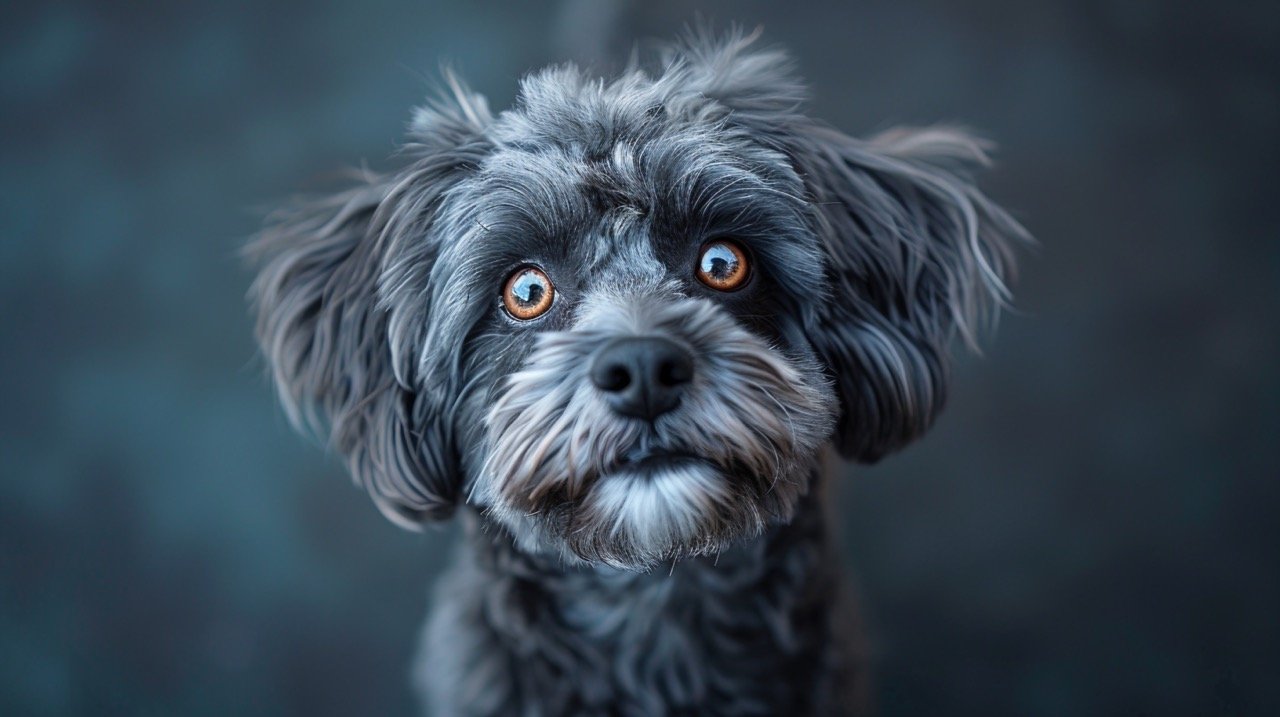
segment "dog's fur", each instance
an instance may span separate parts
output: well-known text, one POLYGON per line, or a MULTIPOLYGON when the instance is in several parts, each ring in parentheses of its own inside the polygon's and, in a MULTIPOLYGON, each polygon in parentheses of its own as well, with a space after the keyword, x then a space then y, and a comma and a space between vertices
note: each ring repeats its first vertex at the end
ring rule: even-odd
POLYGON ((1011 243, 1026 237, 1019 225, 974 188, 969 171, 987 162, 981 142, 952 129, 901 130, 856 140, 802 114, 805 91, 782 52, 755 49, 752 36, 694 34, 606 82, 564 65, 526 76, 514 108, 496 115, 452 78, 447 96, 415 114, 401 170, 362 176, 355 187, 332 198, 304 201, 278 215, 249 251, 261 271, 251 291, 259 337, 285 408, 296 423, 321 429, 386 516, 407 527, 447 517, 460 507, 467 535, 452 570, 441 582, 416 675, 438 715, 839 714, 855 707, 859 669, 823 517, 819 452, 830 443, 849 460, 874 461, 922 434, 942 407, 948 374, 948 345, 957 332, 969 342, 1007 298, 1011 243), (648 423, 613 413, 586 376, 599 347, 620 336, 662 336, 690 349, 697 363, 693 381, 678 408, 648 423), (725 236, 747 247, 755 268, 746 289, 720 294, 694 280, 693 268, 704 241, 725 236), (532 262, 555 281, 556 299, 547 315, 522 323, 503 313, 499 296, 505 276, 532 262), (678 454, 687 460, 645 472, 628 461, 638 451, 678 454))

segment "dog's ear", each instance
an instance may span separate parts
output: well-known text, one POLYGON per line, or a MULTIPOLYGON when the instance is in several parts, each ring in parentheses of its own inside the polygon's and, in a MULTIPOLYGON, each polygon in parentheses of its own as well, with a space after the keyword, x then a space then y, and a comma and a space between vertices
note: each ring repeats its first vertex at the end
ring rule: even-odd
POLYGON ((980 329, 994 323, 997 312, 1010 298, 1007 286, 1013 271, 1011 243, 1028 237, 1015 220, 984 196, 971 180, 971 169, 988 163, 981 143, 965 133, 948 129, 895 130, 861 142, 822 125, 812 124, 786 141, 788 151, 808 190, 816 226, 826 257, 830 296, 820 304, 806 326, 810 341, 832 371, 843 411, 836 433, 836 446, 845 457, 871 462, 908 443, 928 429, 945 402, 949 370, 949 346, 957 332, 975 350, 980 329))
POLYGON ((949 343, 957 332, 973 348, 980 328, 994 320, 998 310, 1009 298, 1007 283, 1013 271, 1011 243, 1030 240, 1023 227, 976 189, 971 172, 989 162, 982 142, 961 131, 943 128, 892 131, 861 141, 812 120, 799 111, 807 93, 784 52, 750 48, 755 37, 734 33, 719 40, 697 33, 681 53, 702 93, 727 108, 725 122, 747 129, 752 136, 787 157, 805 186, 814 227, 825 255, 829 296, 813 304, 805 322, 808 339, 829 367, 843 409, 834 443, 844 457, 873 462, 925 432, 943 405, 947 388, 949 343))
POLYGON ((410 166, 384 176, 361 172, 355 187, 328 198, 300 200, 273 215, 265 229, 245 251, 258 273, 250 291, 257 336, 289 419, 301 429, 315 432, 343 457, 353 478, 368 489, 379 509, 397 523, 411 528, 428 519, 448 517, 456 503, 461 480, 452 429, 431 376, 421 376, 405 347, 418 340, 413 327, 396 327, 396 312, 426 312, 426 296, 397 297, 388 285, 409 261, 428 271, 442 240, 430 230, 444 194, 479 162, 488 149, 483 130, 490 118, 482 97, 471 95, 451 80, 453 94, 416 113, 403 154, 410 166), (412 310, 397 305, 397 301, 417 301, 412 310))

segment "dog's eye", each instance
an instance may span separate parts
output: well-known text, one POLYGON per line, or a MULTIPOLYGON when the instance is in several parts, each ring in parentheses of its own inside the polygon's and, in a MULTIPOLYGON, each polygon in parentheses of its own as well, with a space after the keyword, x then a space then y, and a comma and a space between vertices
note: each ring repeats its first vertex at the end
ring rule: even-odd
POLYGON ((745 251, 733 242, 722 240, 717 240, 704 245, 699 260, 696 272, 698 279, 712 288, 722 291, 732 291, 742 286, 749 276, 749 267, 745 251))
POLYGON ((552 306, 554 295, 554 288, 549 278, 542 270, 532 266, 525 266, 515 271, 506 282, 503 293, 503 303, 506 310, 513 317, 520 320, 530 320, 542 315, 552 306))

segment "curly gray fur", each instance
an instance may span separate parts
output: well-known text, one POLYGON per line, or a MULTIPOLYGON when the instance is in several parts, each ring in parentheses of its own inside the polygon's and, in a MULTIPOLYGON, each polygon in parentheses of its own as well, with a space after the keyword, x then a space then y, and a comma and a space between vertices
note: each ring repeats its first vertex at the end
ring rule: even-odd
POLYGON ((948 377, 948 346, 957 334, 970 344, 1008 298, 1012 244, 1029 238, 1021 227, 975 187, 970 173, 987 162, 984 143, 952 128, 897 130, 860 141, 805 116, 805 90, 784 53, 754 48, 755 36, 694 33, 661 51, 652 66, 635 62, 613 81, 593 79, 569 65, 526 76, 514 107, 497 115, 452 77, 446 95, 416 112, 398 171, 360 174, 355 187, 334 197, 302 200, 275 216, 248 252, 260 271, 251 291, 259 338, 287 413, 298 426, 324 434, 385 515, 408 528, 461 511, 467 535, 453 570, 441 583, 416 674, 436 715, 843 714, 856 709, 862 672, 822 518, 820 451, 829 444, 851 460, 874 461, 922 435, 943 405, 948 377), (612 412, 586 378, 591 359, 610 339, 644 336, 673 341, 694 356, 694 378, 677 408, 647 423, 612 412), (700 246, 729 237, 749 253, 754 273, 745 289, 721 295, 691 276, 700 246), (522 323, 503 313, 499 296, 505 277, 526 263, 539 265, 556 283, 555 301, 544 316, 522 323), (636 462, 654 452, 678 458, 655 469, 636 462))

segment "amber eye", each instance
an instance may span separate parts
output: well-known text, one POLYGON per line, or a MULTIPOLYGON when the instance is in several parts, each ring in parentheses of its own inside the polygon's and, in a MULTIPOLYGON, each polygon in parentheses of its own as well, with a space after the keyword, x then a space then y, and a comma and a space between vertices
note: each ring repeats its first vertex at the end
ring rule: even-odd
POLYGON ((698 263, 696 274, 700 281, 713 288, 722 291, 731 291, 742 286, 749 276, 749 268, 745 251, 735 244, 724 240, 718 240, 706 244, 703 248, 698 263))
POLYGON ((516 319, 525 320, 533 319, 545 313, 552 306, 554 295, 554 288, 549 278, 542 270, 532 266, 525 266, 515 271, 507 280, 503 292, 503 303, 507 312, 516 319))

